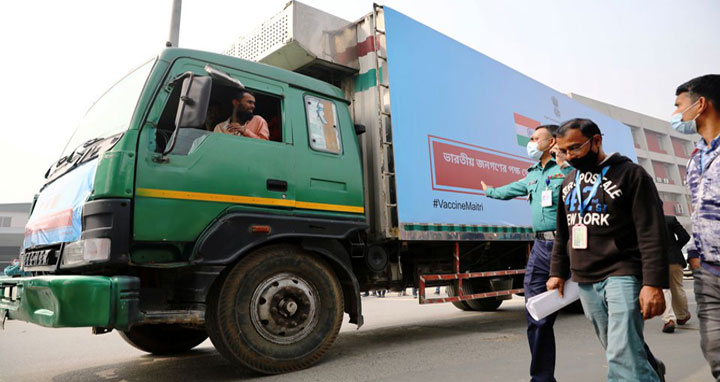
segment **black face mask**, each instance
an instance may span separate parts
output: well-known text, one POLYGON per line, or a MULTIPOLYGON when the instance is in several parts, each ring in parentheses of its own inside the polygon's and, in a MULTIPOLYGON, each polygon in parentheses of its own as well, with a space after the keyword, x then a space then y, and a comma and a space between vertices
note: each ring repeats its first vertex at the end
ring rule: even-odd
POLYGON ((596 152, 592 151, 592 145, 585 156, 579 158, 575 158, 568 160, 569 164, 573 167, 582 172, 590 171, 594 171, 597 167, 597 162, 599 154, 599 150, 596 152))

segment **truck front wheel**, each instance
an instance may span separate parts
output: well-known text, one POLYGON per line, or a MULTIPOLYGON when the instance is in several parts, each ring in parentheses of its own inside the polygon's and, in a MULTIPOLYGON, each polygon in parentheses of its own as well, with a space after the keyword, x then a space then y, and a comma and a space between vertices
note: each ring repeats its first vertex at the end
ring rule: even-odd
POLYGON ((206 330, 189 328, 174 324, 148 324, 134 326, 128 331, 120 331, 119 333, 124 340, 137 349, 157 355, 164 355, 182 353, 190 350, 205 341, 208 337, 206 330))
POLYGON ((206 319, 208 333, 215 347, 226 359, 262 373, 273 374, 294 371, 309 367, 320 359, 336 339, 342 322, 343 312, 343 294, 339 283, 332 269, 322 260, 296 247, 288 245, 275 245, 260 249, 239 261, 213 289, 209 297, 206 319))

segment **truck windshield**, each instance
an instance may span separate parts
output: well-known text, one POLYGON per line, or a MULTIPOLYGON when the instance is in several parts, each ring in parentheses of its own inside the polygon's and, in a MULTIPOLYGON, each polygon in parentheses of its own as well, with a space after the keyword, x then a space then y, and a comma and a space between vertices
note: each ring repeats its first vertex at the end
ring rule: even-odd
POLYGON ((98 138, 104 138, 125 131, 128 127, 138 101, 139 96, 155 61, 155 58, 137 68, 125 76, 100 97, 88 111, 63 150, 62 156, 68 155, 79 146, 91 139, 98 138))

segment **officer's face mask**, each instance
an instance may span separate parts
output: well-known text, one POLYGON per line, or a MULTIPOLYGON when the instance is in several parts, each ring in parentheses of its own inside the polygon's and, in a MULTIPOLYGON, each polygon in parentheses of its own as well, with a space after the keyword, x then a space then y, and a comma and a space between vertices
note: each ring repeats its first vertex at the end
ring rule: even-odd
POLYGON ((529 157, 535 160, 539 160, 542 156, 543 152, 539 150, 538 146, 538 142, 530 141, 527 145, 526 147, 527 153, 529 157))
MULTIPOLYGON (((539 142, 531 141, 526 146, 527 153, 529 157, 535 160, 540 160, 544 152, 548 150, 551 146, 549 146, 544 150, 540 150, 539 146, 539 142)), ((547 140, 539 141, 542 142, 548 141, 551 139, 545 139, 547 140)))
POLYGON ((672 115, 671 120, 671 125, 673 129, 680 133, 685 134, 692 134, 697 133, 697 127, 696 120, 700 114, 699 112, 692 120, 686 121, 682 121, 683 114, 689 110, 699 102, 699 98, 697 101, 681 112, 672 115))

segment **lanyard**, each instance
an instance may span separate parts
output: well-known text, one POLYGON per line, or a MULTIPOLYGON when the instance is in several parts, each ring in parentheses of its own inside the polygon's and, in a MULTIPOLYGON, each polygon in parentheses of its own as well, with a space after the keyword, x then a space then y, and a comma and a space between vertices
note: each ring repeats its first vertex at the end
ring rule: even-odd
POLYGON ((582 200, 581 189, 580 175, 580 171, 577 169, 575 182, 576 184, 575 191, 578 201, 580 204, 580 218, 582 219, 584 213, 593 198, 597 192, 603 178, 609 170, 610 166, 608 165, 603 168, 601 174, 598 174, 598 177, 585 201, 582 200))

